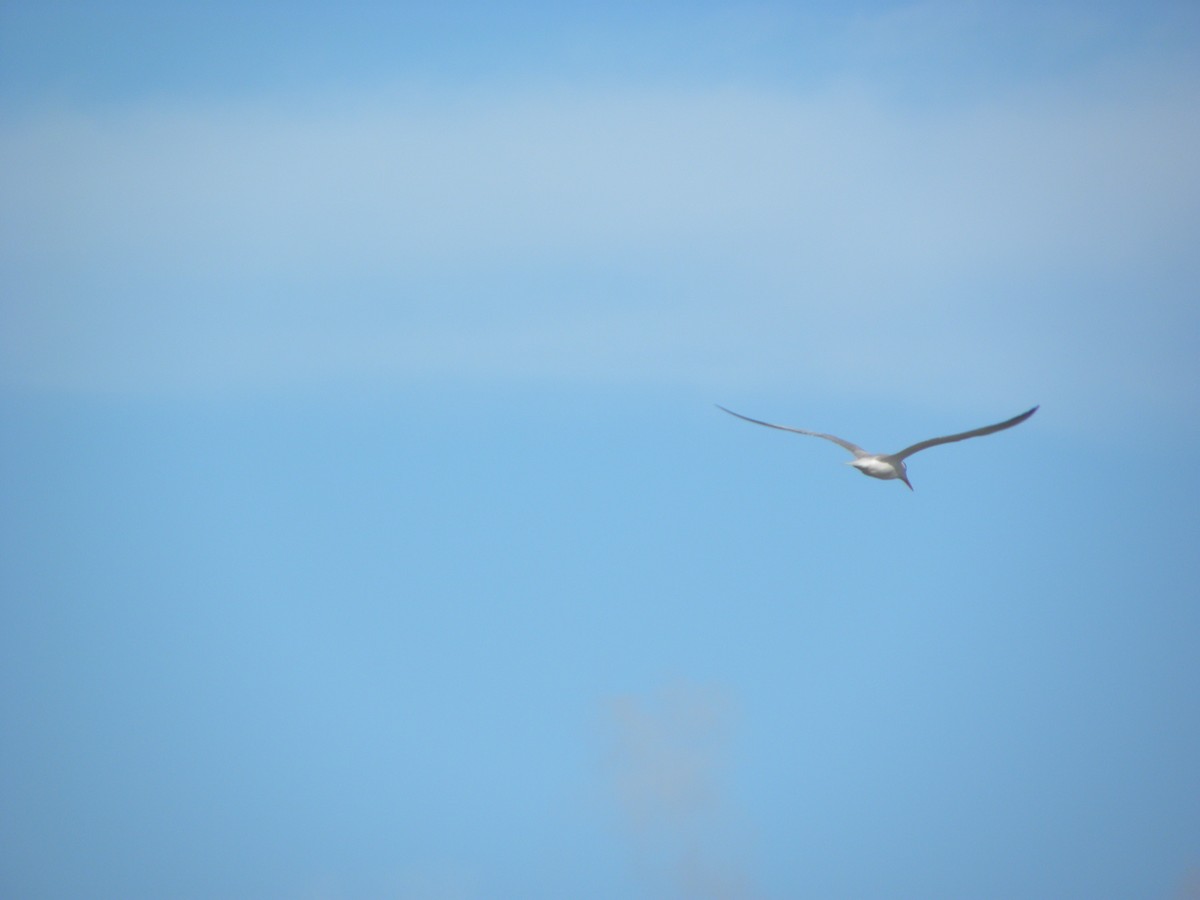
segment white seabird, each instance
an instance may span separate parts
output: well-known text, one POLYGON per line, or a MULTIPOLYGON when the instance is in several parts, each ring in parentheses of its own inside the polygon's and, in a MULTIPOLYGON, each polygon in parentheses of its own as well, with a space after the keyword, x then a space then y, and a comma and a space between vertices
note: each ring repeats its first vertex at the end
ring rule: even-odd
POLYGON ((716 404, 718 408, 734 416, 759 425, 804 435, 819 437, 836 443, 852 453, 856 458, 849 463, 865 475, 884 480, 900 479, 912 490, 912 486, 908 479, 904 460, 911 455, 934 446, 987 435, 1016 426, 1030 417, 1038 410, 1038 406, 1003 422, 960 433, 924 440, 893 454, 873 454, 850 442, 833 435, 758 420, 740 414, 716 404))

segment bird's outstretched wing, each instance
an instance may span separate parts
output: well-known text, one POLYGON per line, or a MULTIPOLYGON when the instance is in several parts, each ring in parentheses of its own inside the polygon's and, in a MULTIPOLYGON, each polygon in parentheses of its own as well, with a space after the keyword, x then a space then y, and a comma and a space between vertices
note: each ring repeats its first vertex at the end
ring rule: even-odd
POLYGON ((1006 421, 996 424, 953 435, 933 438, 917 443, 894 454, 889 455, 891 459, 902 460, 911 455, 934 446, 991 434, 1017 425, 1029 418, 1038 410, 1040 406, 1035 406, 1029 410, 1006 421))
POLYGON ((850 442, 829 434, 821 433, 783 425, 774 424, 744 416, 717 404, 714 404, 720 409, 736 417, 755 424, 804 435, 813 436, 831 441, 841 446, 852 453, 856 458, 860 458, 871 455, 860 447, 850 442))

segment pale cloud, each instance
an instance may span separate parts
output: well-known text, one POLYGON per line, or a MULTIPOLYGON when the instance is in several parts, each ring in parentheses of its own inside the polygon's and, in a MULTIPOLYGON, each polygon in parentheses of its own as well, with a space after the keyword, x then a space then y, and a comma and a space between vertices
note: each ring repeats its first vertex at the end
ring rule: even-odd
POLYGON ((735 711, 729 693, 717 687, 678 683, 643 696, 627 695, 613 698, 608 709, 611 739, 609 784, 630 845, 635 876, 656 895, 702 898, 746 898, 755 894, 738 854, 745 835, 739 836, 727 783, 735 711))
POLYGON ((924 270, 939 250, 960 266, 995 264, 1026 253, 1037 263, 1082 255, 1140 257, 1193 222, 1200 179, 1192 162, 1200 131, 1190 111, 1200 88, 1196 81, 1118 98, 1035 93, 965 111, 935 112, 890 107, 855 89, 804 97, 744 92, 597 91, 431 98, 395 97, 291 111, 275 108, 157 110, 50 116, 8 125, 4 135, 7 258, 11 261, 124 266, 191 276, 212 271, 281 277, 281 266, 305 275, 356 268, 393 277, 454 263, 545 262, 548 253, 588 259, 732 248, 789 245, 804 258, 808 246, 844 260, 870 247, 874 256, 924 270))
POLYGON ((7 121, 0 136, 4 292, 0 383, 108 390, 237 389, 333 378, 399 380, 434 374, 750 387, 788 382, 861 392, 885 377, 909 392, 955 388, 978 397, 1034 402, 1077 389, 1082 371, 1110 397, 1195 402, 1182 372, 1194 371, 1194 245, 1200 229, 1200 129, 1195 116, 1200 80, 1191 68, 1134 67, 1126 58, 1114 69, 992 92, 975 104, 911 105, 852 78, 808 89, 575 87, 343 92, 305 103, 268 100, 45 113, 7 121))

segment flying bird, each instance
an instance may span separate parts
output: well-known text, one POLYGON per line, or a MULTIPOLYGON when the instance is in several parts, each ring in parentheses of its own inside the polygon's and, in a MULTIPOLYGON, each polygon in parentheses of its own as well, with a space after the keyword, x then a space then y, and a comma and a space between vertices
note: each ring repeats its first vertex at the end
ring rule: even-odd
POLYGON ((1029 418, 1038 410, 1038 406, 1003 422, 960 433, 924 440, 893 454, 873 454, 850 442, 833 435, 762 421, 742 415, 717 404, 718 408, 734 416, 752 423, 790 432, 822 438, 838 444, 853 454, 855 459, 849 463, 865 475, 884 480, 900 479, 912 490, 912 486, 908 479, 904 460, 911 455, 935 446, 987 435, 1016 426, 1029 418))

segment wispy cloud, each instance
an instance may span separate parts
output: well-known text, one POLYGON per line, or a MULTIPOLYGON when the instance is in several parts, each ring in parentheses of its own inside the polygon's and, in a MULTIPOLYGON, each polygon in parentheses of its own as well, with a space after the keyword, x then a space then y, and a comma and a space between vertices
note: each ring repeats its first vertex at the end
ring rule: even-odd
MULTIPOLYGON (((1112 395, 1144 400, 1192 369, 1194 242, 1200 226, 1200 128, 1195 119, 1200 73, 1184 65, 1163 68, 1148 55, 994 90, 972 102, 925 105, 891 95, 864 75, 807 87, 555 86, 343 90, 300 102, 246 98, 217 104, 165 103, 9 117, 0 136, 4 303, 0 382, 125 390, 253 386, 327 377, 399 379, 428 374, 751 385, 812 380, 858 391, 887 376, 914 392, 949 382, 996 398, 1071 391, 1081 366, 1112 395)), ((913 27, 908 17, 870 20, 875 42, 913 27)), ((1170 402, 1195 399, 1176 386, 1170 402)))
POLYGON ((744 898, 754 895, 749 879, 737 858, 737 840, 730 823, 732 812, 725 782, 734 712, 728 694, 716 688, 677 684, 645 697, 621 696, 610 703, 612 746, 610 778, 614 797, 629 837, 637 876, 663 895, 709 898, 744 898))

